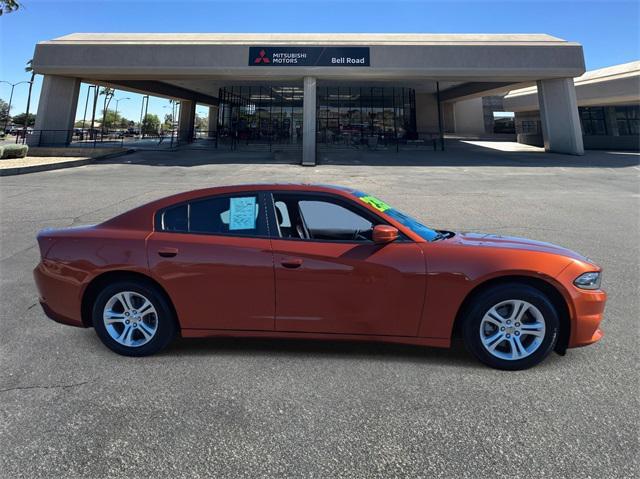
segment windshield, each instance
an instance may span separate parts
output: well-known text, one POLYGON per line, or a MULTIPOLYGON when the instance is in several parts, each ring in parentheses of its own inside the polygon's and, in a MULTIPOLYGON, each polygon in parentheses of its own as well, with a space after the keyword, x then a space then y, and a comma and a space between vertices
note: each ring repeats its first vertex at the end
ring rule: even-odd
POLYGON ((397 221, 414 232, 427 241, 433 241, 441 238, 442 236, 439 232, 424 225, 412 217, 392 207, 378 198, 359 191, 352 190, 351 193, 361 201, 370 205, 397 221))

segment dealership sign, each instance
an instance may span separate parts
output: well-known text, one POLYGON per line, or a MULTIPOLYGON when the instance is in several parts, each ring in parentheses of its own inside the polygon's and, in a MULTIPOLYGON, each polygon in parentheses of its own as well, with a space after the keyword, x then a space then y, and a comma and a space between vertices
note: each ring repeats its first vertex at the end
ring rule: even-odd
POLYGON ((370 67, 369 47, 250 47, 248 66, 300 66, 345 67, 370 67))

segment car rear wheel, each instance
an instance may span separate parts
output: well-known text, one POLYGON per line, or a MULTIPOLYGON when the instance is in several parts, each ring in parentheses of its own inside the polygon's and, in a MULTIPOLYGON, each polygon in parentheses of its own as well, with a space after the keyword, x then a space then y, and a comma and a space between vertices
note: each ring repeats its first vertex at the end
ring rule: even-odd
POLYGON ((97 334, 103 343, 112 350, 120 354, 130 356, 144 356, 156 353, 168 345, 176 334, 176 326, 172 311, 164 297, 154 286, 143 282, 127 281, 122 281, 107 286, 99 293, 93 307, 93 324, 97 334))
POLYGON ((540 291, 528 285, 512 284, 498 286, 482 293, 476 298, 468 311, 463 328, 465 344, 468 350, 482 362, 494 368, 509 370, 517 370, 529 368, 541 362, 553 349, 557 340, 559 328, 559 320, 557 312, 551 301, 540 291))

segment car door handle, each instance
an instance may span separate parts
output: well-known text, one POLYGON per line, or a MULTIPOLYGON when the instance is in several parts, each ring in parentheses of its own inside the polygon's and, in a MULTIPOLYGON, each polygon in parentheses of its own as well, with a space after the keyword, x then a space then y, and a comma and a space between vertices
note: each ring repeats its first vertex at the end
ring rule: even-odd
POLYGON ((303 265, 303 260, 300 258, 286 258, 281 261, 281 264, 283 267, 291 269, 298 268, 303 265))
POLYGON ((161 248, 157 251, 159 256, 168 258, 169 257, 174 257, 178 254, 178 250, 177 248, 169 247, 163 247, 165 248, 161 248))

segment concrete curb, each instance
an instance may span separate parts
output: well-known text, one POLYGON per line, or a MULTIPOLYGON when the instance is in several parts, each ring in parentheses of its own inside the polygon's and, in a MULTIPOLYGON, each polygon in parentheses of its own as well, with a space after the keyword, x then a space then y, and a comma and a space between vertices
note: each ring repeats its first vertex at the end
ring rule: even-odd
POLYGON ((114 158, 132 153, 136 150, 130 150, 102 155, 97 157, 78 160, 54 163, 29 166, 1 169, 0 170, 0 176, 9 176, 25 174, 39 172, 56 170, 82 166, 101 160, 114 158))

